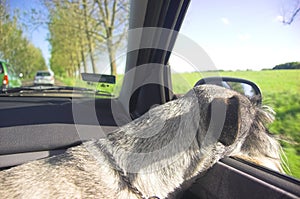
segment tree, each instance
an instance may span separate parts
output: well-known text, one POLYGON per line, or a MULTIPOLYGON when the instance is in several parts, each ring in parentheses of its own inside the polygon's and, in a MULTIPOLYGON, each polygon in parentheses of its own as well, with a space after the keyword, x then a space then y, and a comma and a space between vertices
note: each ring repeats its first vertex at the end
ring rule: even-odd
MULTIPOLYGON (((88 14, 88 5, 86 0, 82 0, 82 5, 83 17, 84 26, 83 24, 85 34, 87 41, 87 45, 90 57, 91 65, 92 63, 92 68, 94 73, 96 72, 96 68, 94 56, 94 40, 90 31, 91 29, 91 21, 93 22, 96 20, 88 20, 91 19, 89 15, 88 14)), ((92 13, 91 11, 90 13, 92 13)))
POLYGON ((117 72, 116 69, 116 64, 115 60, 116 52, 122 43, 123 39, 124 39, 127 28, 128 18, 128 1, 114 0, 110 1, 104 0, 95 0, 96 5, 97 3, 100 19, 100 23, 104 29, 103 33, 99 33, 99 36, 107 42, 104 43, 108 52, 111 69, 111 74, 115 76, 117 72))
MULTIPOLYGON (((50 32, 50 36, 49 40, 52 47, 51 55, 56 58, 51 58, 51 67, 55 70, 60 70, 56 67, 62 67, 65 63, 65 59, 70 59, 72 60, 66 68, 71 69, 74 73, 78 74, 82 65, 85 72, 87 71, 87 64, 90 63, 95 74, 96 70, 96 66, 97 54, 102 54, 106 50, 111 66, 111 74, 115 75, 117 74, 115 61, 117 52, 124 40, 128 24, 128 0, 115 0, 111 1, 101 0, 55 0, 53 1, 43 1, 43 3, 49 12, 49 18, 46 23, 48 26, 50 32), (55 53, 62 53, 65 55, 55 55, 55 53)), ((69 74, 74 77, 74 74, 67 72, 69 74)))
POLYGON ((15 71, 19 73, 22 72, 26 78, 32 78, 36 70, 46 69, 46 64, 40 49, 37 48, 31 44, 28 40, 23 34, 22 28, 17 20, 18 16, 16 13, 11 16, 8 12, 8 4, 4 1, 0 1, 0 34, 1 35, 0 40, 0 54, 1 58, 6 60, 14 67, 15 71))
POLYGON ((57 74, 61 76, 69 76, 71 77, 76 76, 76 71, 80 69, 81 61, 80 50, 83 48, 80 48, 82 35, 76 28, 75 24, 80 23, 78 22, 73 23, 76 18, 72 9, 74 9, 74 5, 66 1, 64 2, 56 1, 58 2, 53 2, 55 6, 47 4, 50 15, 48 26, 50 34, 49 41, 51 45, 51 58, 50 62, 52 70, 57 74), (71 25, 69 24, 74 23, 71 25))
POLYGON ((273 70, 286 69, 300 69, 300 62, 290 62, 286 63, 277 65, 273 68, 273 70))

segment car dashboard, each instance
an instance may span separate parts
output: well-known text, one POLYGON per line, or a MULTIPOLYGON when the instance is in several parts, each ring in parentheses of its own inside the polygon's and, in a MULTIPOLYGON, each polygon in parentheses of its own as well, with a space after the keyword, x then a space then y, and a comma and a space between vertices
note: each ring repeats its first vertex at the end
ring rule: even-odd
POLYGON ((43 158, 64 152, 69 147, 80 144, 84 140, 104 138, 106 133, 118 129, 111 110, 111 103, 116 103, 116 99, 101 99, 79 98, 75 99, 64 97, 65 98, 53 97, 0 97, 0 168, 3 169, 20 164, 24 163, 31 160, 43 158), (79 114, 75 122, 73 111, 75 103, 76 109, 79 114), (97 119, 92 119, 89 110, 95 110, 97 119))

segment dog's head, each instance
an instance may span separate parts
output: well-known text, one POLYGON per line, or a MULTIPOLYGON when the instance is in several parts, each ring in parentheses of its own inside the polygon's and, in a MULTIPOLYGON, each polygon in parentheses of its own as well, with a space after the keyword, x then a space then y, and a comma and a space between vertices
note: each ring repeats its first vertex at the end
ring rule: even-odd
POLYGON ((197 141, 200 148, 206 152, 211 153, 211 151, 206 150, 210 145, 217 146, 213 150, 220 150, 219 152, 227 156, 235 156, 282 172, 280 155, 281 149, 277 140, 273 138, 266 127, 267 124, 273 121, 274 118, 271 112, 266 110, 254 103, 247 97, 234 91, 217 86, 209 85, 202 85, 204 86, 195 87, 189 95, 195 95, 198 100, 200 117, 199 129, 205 129, 205 131, 198 131, 197 136, 197 141))
POLYGON ((239 147, 248 133, 255 114, 255 109, 248 98, 234 91, 217 86, 211 85, 203 85, 194 88, 188 95, 195 95, 198 101, 200 118, 199 119, 199 126, 197 136, 197 142, 199 143, 199 147, 204 148, 210 145, 218 143, 226 147, 230 148, 231 151, 239 147))

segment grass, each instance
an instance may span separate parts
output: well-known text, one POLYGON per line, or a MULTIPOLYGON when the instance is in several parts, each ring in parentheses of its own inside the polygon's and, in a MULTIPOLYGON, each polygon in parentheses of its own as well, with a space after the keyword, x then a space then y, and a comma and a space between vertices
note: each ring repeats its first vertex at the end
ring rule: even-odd
POLYGON ((297 178, 300 178, 300 70, 266 70, 262 71, 243 71, 211 73, 188 73, 172 74, 173 90, 176 93, 184 93, 190 89, 197 81, 203 77, 212 76, 226 76, 243 78, 255 82, 261 89, 263 96, 263 104, 267 105, 273 108, 276 113, 276 119, 269 127, 270 131, 275 134, 279 138, 288 159, 288 164, 291 171, 291 175, 297 178))

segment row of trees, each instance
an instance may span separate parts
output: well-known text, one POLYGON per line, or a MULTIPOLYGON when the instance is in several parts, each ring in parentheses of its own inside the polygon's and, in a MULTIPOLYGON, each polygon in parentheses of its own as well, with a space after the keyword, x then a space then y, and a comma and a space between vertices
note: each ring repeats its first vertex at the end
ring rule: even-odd
POLYGON ((25 78, 32 78, 36 71, 46 69, 46 64, 42 54, 41 50, 37 48, 31 43, 29 41, 23 34, 22 29, 18 23, 17 14, 12 17, 9 13, 9 8, 7 3, 5 0, 1 0, 0 3, 0 59, 6 60, 12 65, 17 73, 23 73, 25 78))
POLYGON ((273 66, 273 70, 286 69, 300 69, 300 62, 290 62, 286 63, 277 65, 274 67, 273 66))
MULTIPOLYGON (((50 65, 55 74, 61 76, 75 77, 81 72, 98 72, 97 62, 101 62, 100 58, 106 55, 110 63, 111 74, 117 75, 117 68, 115 60, 118 49, 124 44, 126 31, 128 24, 128 8, 129 4, 127 0, 56 0, 50 1, 44 0, 42 3, 43 7, 47 9, 48 15, 45 19, 44 23, 46 23, 50 33, 49 40, 51 47, 51 54, 50 65)), ((44 11, 43 13, 35 12, 35 21, 40 21, 41 15, 45 16, 44 11)))

